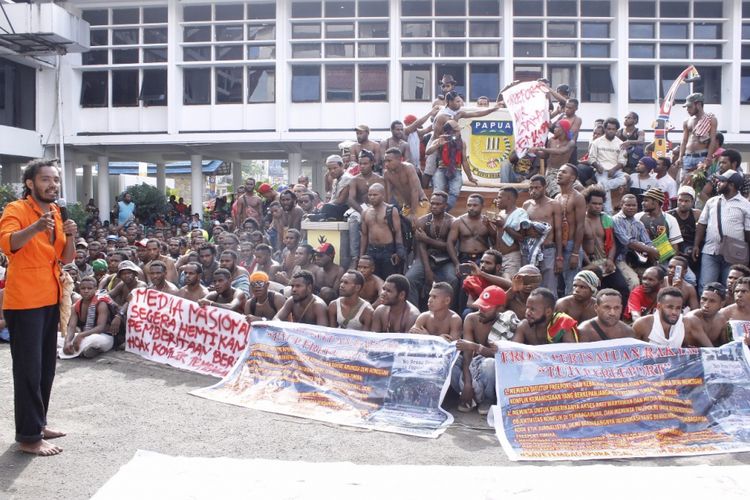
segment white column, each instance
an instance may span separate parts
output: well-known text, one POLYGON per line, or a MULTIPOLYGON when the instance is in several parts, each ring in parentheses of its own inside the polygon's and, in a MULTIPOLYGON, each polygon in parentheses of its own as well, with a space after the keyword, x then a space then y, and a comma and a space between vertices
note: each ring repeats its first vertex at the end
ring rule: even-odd
POLYGON ((301 159, 302 161, 301 153, 288 153, 288 184, 291 185, 295 184, 300 175, 302 175, 302 166, 301 159))
POLYGON ((65 199, 69 203, 74 203, 78 202, 76 180, 76 165, 71 161, 66 161, 63 167, 63 174, 65 178, 65 191, 63 192, 61 197, 65 199))
POLYGON ((198 213, 203 219, 203 211, 202 207, 204 187, 202 168, 202 155, 191 155, 190 159, 191 163, 191 195, 192 213, 198 213))
POLYGON ((291 37, 288 32, 289 19, 291 16, 290 7, 292 2, 280 1, 276 1, 276 41, 275 52, 276 56, 275 73, 275 101, 277 104, 275 107, 275 132, 282 133, 288 132, 288 128, 289 114, 292 108, 291 103, 291 69, 287 62, 290 58, 288 41, 291 37))
POLYGON ((730 30, 722 37, 730 40, 723 56, 732 62, 722 70, 722 87, 727 90, 722 93, 721 100, 722 108, 728 111, 728 123, 719 123, 719 129, 725 129, 730 133, 739 134, 741 126, 740 113, 742 106, 740 106, 741 90, 741 75, 742 61, 741 56, 742 42, 741 38, 742 32, 742 2, 737 0, 726 5, 730 11, 723 14, 729 18, 728 26, 730 30))
POLYGON ((501 20, 502 26, 502 41, 501 45, 503 61, 502 64, 502 73, 503 77, 500 83, 500 90, 506 85, 513 81, 514 72, 513 55, 513 39, 514 35, 513 26, 513 17, 512 2, 507 1, 503 3, 503 16, 501 20))
POLYGON ((166 167, 165 162, 157 162, 156 167, 156 177, 157 189, 161 192, 166 194, 166 167))
POLYGON ((167 58, 168 63, 167 80, 167 130, 169 134, 178 134, 180 127, 180 119, 183 102, 183 85, 182 81, 183 75, 182 67, 177 65, 177 61, 182 61, 180 44, 183 37, 182 35, 183 31, 180 26, 181 16, 181 6, 179 0, 170 0, 168 3, 168 29, 167 33, 168 39, 167 49, 168 53, 167 58))
POLYGON ((311 189, 318 192, 323 200, 324 202, 325 194, 325 163, 326 155, 322 153, 319 156, 314 156, 310 162, 311 166, 311 176, 310 183, 311 189))
POLYGON ((98 159, 97 184, 98 188, 98 196, 97 205, 99 209, 100 219, 108 221, 111 207, 109 184, 109 171, 108 164, 110 159, 106 156, 100 156, 98 159))
POLYGON ((243 184, 242 169, 242 165, 240 161, 233 161, 231 168, 232 174, 233 192, 236 192, 237 187, 243 184))
MULTIPOLYGON (((615 116, 621 119, 630 111, 629 106, 629 43, 615 43, 615 49, 616 53, 615 55, 617 62, 613 64, 613 83, 615 92, 616 108, 613 112, 615 116)), ((629 34, 629 2, 615 2, 614 9, 616 9, 613 30, 613 38, 623 41, 628 40, 629 34)))
POLYGON ((88 164, 83 164, 83 173, 82 192, 83 194, 82 199, 84 206, 88 203, 89 199, 94 197, 93 190, 92 165, 88 164))

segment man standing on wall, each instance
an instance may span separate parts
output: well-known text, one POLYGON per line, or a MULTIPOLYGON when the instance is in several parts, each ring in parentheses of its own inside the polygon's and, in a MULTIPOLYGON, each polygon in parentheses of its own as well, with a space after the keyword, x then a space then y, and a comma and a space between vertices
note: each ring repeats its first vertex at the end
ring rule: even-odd
POLYGON ((59 323, 59 304, 62 291, 59 279, 61 271, 58 262, 69 263, 74 259, 77 227, 73 220, 63 221, 59 210, 54 203, 59 194, 60 173, 55 161, 35 160, 28 164, 23 174, 24 198, 7 205, 0 220, 0 248, 9 258, 3 308, 9 331, 13 370, 16 437, 21 451, 41 456, 58 455, 63 449, 46 441, 66 434, 47 428, 47 413, 56 364, 57 346, 57 327, 59 323))

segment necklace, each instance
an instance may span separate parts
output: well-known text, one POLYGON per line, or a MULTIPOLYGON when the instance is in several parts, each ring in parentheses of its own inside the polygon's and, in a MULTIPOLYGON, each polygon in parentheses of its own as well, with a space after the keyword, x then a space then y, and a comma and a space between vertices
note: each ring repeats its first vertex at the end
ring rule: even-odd
MULTIPOLYGON (((310 301, 307 306, 306 306, 302 312, 299 317, 299 322, 302 322, 302 320, 314 301, 314 297, 311 297, 310 301)), ((294 323, 294 316, 292 313, 292 320, 294 323)))

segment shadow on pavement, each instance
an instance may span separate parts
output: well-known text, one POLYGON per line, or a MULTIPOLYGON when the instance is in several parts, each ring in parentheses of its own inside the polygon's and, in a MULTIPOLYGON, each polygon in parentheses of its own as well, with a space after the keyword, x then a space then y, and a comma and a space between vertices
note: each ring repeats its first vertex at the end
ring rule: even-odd
POLYGON ((7 493, 13 493, 9 490, 15 481, 35 457, 19 451, 15 443, 9 446, 0 456, 0 471, 3 471, 0 475, 0 492, 7 493))

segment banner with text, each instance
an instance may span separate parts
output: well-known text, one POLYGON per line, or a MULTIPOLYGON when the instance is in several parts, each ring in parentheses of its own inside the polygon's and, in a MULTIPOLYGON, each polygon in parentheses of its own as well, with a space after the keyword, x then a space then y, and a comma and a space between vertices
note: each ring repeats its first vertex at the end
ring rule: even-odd
POLYGON ((496 374, 499 405, 491 413, 497 436, 510 460, 569 460, 692 455, 750 451, 750 352, 741 342, 734 342, 718 348, 691 348, 675 349, 647 344, 631 338, 576 345, 527 346, 511 342, 500 342, 496 360, 496 374))
POLYGON ((455 346, 436 336, 370 333, 282 322, 260 322, 253 325, 247 348, 242 357, 227 376, 215 386, 190 392, 196 396, 245 407, 352 426, 424 437, 438 437, 452 422, 454 418, 440 407, 450 382, 450 371, 456 357, 455 346))
POLYGON ((750 335, 750 321, 735 320, 731 320, 727 322, 726 331, 726 337, 727 341, 739 340, 743 340, 750 335))
POLYGON ((150 289, 138 288, 133 291, 128 310, 126 338, 126 350, 153 361, 204 374, 224 377, 234 365, 245 348, 250 327, 243 316, 235 312, 210 306, 202 307, 195 302, 150 289))
POLYGON ((515 136, 515 149, 519 158, 525 157, 528 148, 545 147, 549 125, 549 102, 547 97, 548 89, 546 85, 537 81, 520 83, 508 88, 502 93, 504 101, 509 110, 513 121, 515 136))

